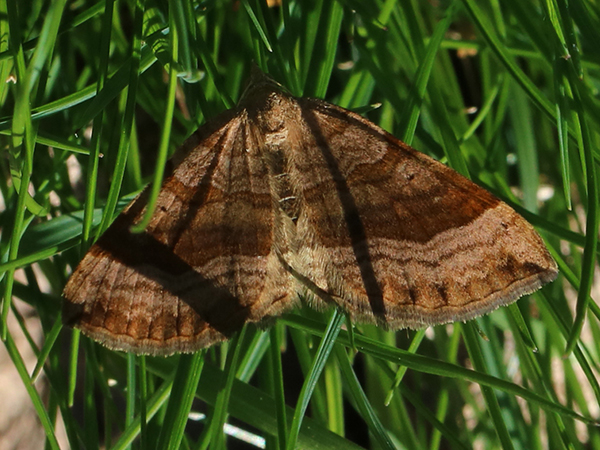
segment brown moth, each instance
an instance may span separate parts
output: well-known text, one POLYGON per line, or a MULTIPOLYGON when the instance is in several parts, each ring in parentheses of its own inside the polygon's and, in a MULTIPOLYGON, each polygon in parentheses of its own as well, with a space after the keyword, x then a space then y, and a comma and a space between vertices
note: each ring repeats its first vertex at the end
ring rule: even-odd
POLYGON ((346 311, 354 321, 379 324, 391 329, 422 327, 473 318, 510 303, 557 278, 557 266, 534 228, 505 203, 444 165, 410 147, 361 116, 321 100, 293 97, 256 68, 238 106, 204 125, 183 144, 165 178, 150 224, 141 235, 129 231, 144 216, 147 191, 133 201, 83 258, 64 289, 64 322, 112 349, 157 355, 196 351, 229 338, 247 322, 260 322, 298 307, 301 293, 310 297, 317 308, 332 303, 346 311))

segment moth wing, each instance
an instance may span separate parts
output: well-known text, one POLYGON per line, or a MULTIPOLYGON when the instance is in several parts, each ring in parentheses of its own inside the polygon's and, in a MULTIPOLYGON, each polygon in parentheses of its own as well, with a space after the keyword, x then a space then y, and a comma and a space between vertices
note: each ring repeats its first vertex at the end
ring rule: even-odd
POLYGON ((254 154, 261 144, 260 137, 246 119, 244 112, 233 111, 201 128, 187 141, 174 159, 178 165, 165 178, 149 225, 142 234, 131 234, 130 227, 140 221, 145 212, 147 191, 134 200, 88 252, 72 275, 64 291, 64 321, 113 349, 160 355, 195 351, 226 339, 248 322, 256 322, 290 307, 293 301, 290 277, 274 254, 274 208, 268 180, 268 171, 263 160, 254 154))
POLYGON ((557 267, 540 237, 529 223, 503 202, 446 166, 415 150, 357 114, 318 100, 298 98, 298 116, 294 126, 289 129, 291 163, 289 168, 292 185, 297 187, 298 216, 296 224, 299 251, 290 266, 307 279, 337 302, 357 321, 374 322, 393 328, 415 328, 460 320, 465 321, 493 310, 537 289, 557 276, 557 267))

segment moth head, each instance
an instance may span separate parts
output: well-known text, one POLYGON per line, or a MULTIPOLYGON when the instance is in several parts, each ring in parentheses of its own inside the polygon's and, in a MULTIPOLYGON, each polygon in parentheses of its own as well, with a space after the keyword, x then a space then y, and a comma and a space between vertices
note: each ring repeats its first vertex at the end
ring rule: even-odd
POLYGON ((238 104, 241 107, 251 106, 251 109, 262 108, 269 108, 270 99, 280 96, 286 96, 290 95, 285 88, 271 77, 263 72, 256 64, 252 64, 250 76, 243 91, 238 104), (265 103, 264 106, 259 103, 265 103))

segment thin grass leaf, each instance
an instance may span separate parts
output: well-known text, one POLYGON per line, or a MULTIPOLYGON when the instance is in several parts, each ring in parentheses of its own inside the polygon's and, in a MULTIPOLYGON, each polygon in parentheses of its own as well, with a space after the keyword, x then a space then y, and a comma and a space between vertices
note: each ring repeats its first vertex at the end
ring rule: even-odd
POLYGON ((59 316, 58 320, 55 321, 54 325, 50 331, 46 333, 44 343, 40 351, 38 356, 38 360, 34 369, 32 372, 31 379, 32 383, 36 382, 38 377, 43 369, 49 355, 56 341, 63 326, 62 325, 61 317, 59 316))
MULTIPOLYGON (((277 420, 275 416, 275 406, 273 398, 267 393, 256 388, 246 383, 234 380, 228 405, 228 414, 233 416, 267 434, 277 435, 277 420)), ((358 449, 362 447, 329 431, 322 425, 310 417, 305 417, 299 434, 296 448, 309 450, 358 449)), ((221 384, 225 375, 223 371, 210 364, 205 363, 200 381, 198 385, 197 396, 205 401, 210 405, 216 405, 218 391, 214 387, 221 384)), ((148 362, 148 367, 151 372, 165 378, 169 369, 161 360, 155 359, 148 362)), ((286 415, 288 419, 288 427, 290 427, 294 410, 286 406, 286 415)))
POLYGON ((343 399, 342 392, 342 377, 338 365, 337 360, 330 360, 325 366, 323 377, 323 383, 326 394, 327 410, 326 409, 328 429, 342 436, 345 436, 345 420, 343 399))
MULTIPOLYGON (((156 413, 166 404, 169 399, 170 393, 173 386, 173 379, 169 380, 166 380, 156 389, 151 397, 147 402, 147 407, 145 411, 146 416, 146 420, 153 418, 156 413)), ((112 448, 114 450, 124 450, 129 447, 138 436, 139 436, 141 428, 141 420, 138 414, 127 429, 126 428, 112 448)))
POLYGON ((590 299, 590 292, 594 278, 598 240, 598 230, 600 226, 600 212, 598 208, 598 188, 596 172, 596 166, 592 152, 591 138, 587 120, 583 113, 578 90, 574 91, 575 97, 575 104, 578 109, 580 120, 582 151, 585 157, 585 166, 586 170, 588 203, 587 204, 586 241, 583 254, 583 265, 581 271, 580 288, 578 292, 575 321, 567 342, 565 353, 567 355, 572 352, 577 343, 586 315, 590 299))
POLYGON ((276 408, 278 448, 284 450, 287 445, 287 420, 282 367, 279 336, 276 326, 270 330, 270 337, 271 341, 270 350, 271 348, 270 357, 272 372, 272 390, 276 408))
MULTIPOLYGON (((12 35, 11 43, 16 52, 17 93, 15 101, 12 127, 10 161, 12 182, 18 195, 8 247, 8 261, 16 260, 23 231, 26 223, 25 214, 27 208, 33 214, 40 214, 44 209, 33 200, 28 191, 33 165, 35 131, 31 122, 30 111, 30 102, 35 93, 31 92, 32 88, 27 83, 29 69, 25 65, 24 55, 20 40, 20 30, 17 12, 17 5, 13 2, 8 2, 8 20, 12 35)), ((8 338, 8 315, 11 307, 12 291, 14 280, 14 269, 8 269, 5 278, 0 325, 2 325, 1 334, 2 341, 8 338)), ((46 27, 49 21, 45 21, 46 27)))
POLYGON ((243 339, 246 329, 246 325, 233 340, 227 356, 225 371, 227 375, 218 393, 214 411, 210 420, 210 424, 199 446, 200 449, 206 449, 209 445, 213 445, 217 448, 224 448, 224 436, 223 431, 226 420, 231 394, 242 346, 238 345, 243 339))
POLYGON ((499 38, 492 32, 493 28, 489 23, 478 6, 471 0, 462 0, 466 8, 490 46, 509 72, 529 96, 536 105, 550 118, 556 120, 554 109, 552 105, 543 95, 516 64, 501 42, 499 38))
POLYGON ((20 354, 11 336, 7 334, 7 337, 4 341, 5 347, 18 372, 19 376, 22 380, 24 385, 28 392, 29 396, 33 403, 33 405, 45 431, 48 445, 54 450, 59 450, 60 448, 54 432, 54 428, 48 416, 42 400, 34 386, 30 382, 26 367, 20 354))
MULTIPOLYGON (((385 398, 384 404, 388 407, 391 402, 395 391, 397 389, 405 375, 407 370, 407 366, 400 366, 396 372, 393 382, 385 398)), ((410 344, 408 351, 414 354, 418 349, 425 336, 425 330, 419 330, 415 335, 410 344)))
POLYGON ((434 106, 435 114, 441 123, 440 130, 444 144, 444 149, 451 167, 455 170, 468 178, 470 177, 468 168, 464 158, 460 150, 456 136, 449 123, 448 112, 447 108, 441 93, 435 85, 431 87, 432 93, 431 92, 432 103, 434 106))
POLYGON ((474 118, 469 127, 463 134, 459 141, 459 145, 466 141, 472 136, 487 117, 496 101, 498 95, 502 86, 506 83, 504 83, 505 78, 500 75, 492 88, 488 93, 488 96, 478 112, 477 116, 474 118))
POLYGON ((523 341, 527 348, 534 352, 538 351, 538 348, 532 336, 518 307, 516 304, 508 305, 508 313, 507 315, 512 325, 512 328, 517 330, 520 337, 523 341))
MULTIPOLYGON (((87 364, 85 367, 85 376, 83 386, 83 410, 84 426, 82 435, 80 436, 85 448, 89 448, 100 440, 100 432, 98 426, 98 422, 99 412, 97 408, 96 395, 95 396, 96 379, 93 364, 87 364)), ((85 341, 84 346, 90 349, 90 353, 92 353, 91 348, 93 344, 89 341, 85 341)))
MULTIPOLYGON (((405 365, 416 371, 444 376, 444 377, 466 379, 487 386, 492 387, 523 398, 530 402, 538 404, 543 408, 581 421, 587 424, 596 424, 595 420, 591 418, 582 416, 574 411, 543 398, 518 385, 488 375, 484 373, 467 369, 440 361, 409 353, 397 348, 387 347, 369 338, 355 335, 355 342, 358 350, 374 357, 379 358, 395 363, 405 365)), ((324 330, 320 324, 304 318, 289 316, 282 318, 285 323, 316 335, 322 334, 324 330)), ((349 341, 346 333, 342 332, 337 341, 348 347, 349 341)))
POLYGON ((354 403, 358 408, 370 431, 373 435, 381 448, 391 450, 395 450, 395 447, 377 416, 360 384, 358 379, 349 362, 348 357, 343 348, 339 345, 335 347, 335 354, 346 383, 350 391, 354 398, 354 403))
MULTIPOLYGON (((138 373, 139 375, 139 402, 140 432, 140 449, 144 450, 148 448, 147 427, 147 417, 146 413, 148 406, 147 407, 148 384, 146 369, 146 357, 142 355, 138 357, 139 369, 138 373)), ((132 425, 135 421, 135 417, 131 423, 132 425)))
MULTIPOLYGON (((162 186, 165 165, 167 160, 174 112, 178 73, 175 67, 179 57, 179 43, 178 32, 174 23, 175 17, 182 13, 179 9, 174 6, 170 9, 173 19, 171 22, 171 63, 169 67, 169 76, 168 93, 161 136, 156 164, 155 174, 149 196, 146 211, 141 221, 131 228, 132 232, 141 233, 149 223, 154 212, 159 192, 162 186)), ((187 70, 191 70, 191 64, 190 55, 185 55, 187 70)), ((184 27, 182 31, 187 31, 187 27, 184 27)), ((183 22, 182 17, 178 22, 183 22)), ((179 3, 175 1, 172 5, 179 3)))
POLYGON ((138 377, 136 369, 137 365, 136 355, 132 354, 127 354, 127 374, 126 391, 127 395, 126 397, 125 420, 125 425, 128 426, 132 423, 135 414, 138 394, 137 391, 137 381, 138 377))
POLYGON ((287 442, 287 450, 295 449, 305 412, 308 406, 312 393, 335 343, 336 338, 340 331, 344 320, 344 315, 338 311, 334 310, 319 346, 309 372, 306 377, 299 396, 287 442))
POLYGON ((242 3, 247 13, 255 27, 255 28, 263 43, 265 47, 268 52, 272 52, 273 49, 258 19, 254 13, 247 0, 242 0, 241 4, 242 3))
MULTIPOLYGON (((82 256, 89 247, 91 243, 91 230, 93 225, 95 205, 100 153, 100 139, 104 114, 101 113, 94 118, 91 144, 87 170, 87 186, 82 229, 82 237, 80 247, 82 256)), ((108 0, 105 4, 105 8, 102 26, 103 29, 100 52, 100 60, 99 75, 97 85, 97 92, 101 92, 107 81, 108 71, 108 64, 110 48, 111 25, 113 16, 114 4, 114 0, 108 0)))
POLYGON ((131 137, 134 112, 136 101, 136 94, 139 75, 138 73, 141 55, 141 34, 143 15, 142 5, 136 3, 134 22, 134 37, 131 49, 131 63, 129 83, 127 91, 127 99, 118 149, 117 159, 115 164, 113 181, 108 195, 102 221, 100 227, 101 232, 105 231, 110 223, 116 206, 125 168, 125 163, 129 148, 129 142, 131 137))
POLYGON ((401 134, 401 139, 405 142, 410 145, 412 141, 416 128, 420 113, 420 108, 423 101, 434 64, 435 58, 440 47, 442 40, 454 18, 454 15, 458 4, 458 0, 454 0, 445 12, 444 18, 437 24, 426 48, 425 53, 417 71, 410 94, 399 123, 403 124, 404 130, 401 134))
MULTIPOLYGON (((503 449, 513 449, 511 437, 509 433, 503 416, 500 407, 496 393, 490 388, 486 386, 480 386, 486 402, 487 408, 492 419, 499 439, 503 449)), ((465 341, 469 354, 471 360, 475 369, 481 372, 486 372, 485 362, 478 344, 478 339, 477 335, 474 331, 474 327, 468 323, 463 325, 463 332, 465 335, 465 341)))
POLYGON ((167 407, 166 420, 161 430, 157 448, 165 448, 174 449, 179 448, 183 438, 184 430, 200 377, 204 363, 204 352, 199 352, 192 355, 182 355, 179 360, 175 377, 173 387, 167 407))
POLYGON ((558 39, 561 51, 561 57, 566 58, 569 53, 567 46, 565 35, 562 28, 562 22, 560 19, 560 15, 558 6, 556 1, 552 0, 546 0, 545 2, 541 2, 541 5, 545 8, 547 16, 552 27, 555 33, 555 37, 558 39))
POLYGON ((570 163, 568 151, 568 118, 571 117, 569 103, 570 86, 564 82, 563 65, 559 59, 555 63, 554 79, 555 95, 558 100, 556 103, 557 115, 557 122, 559 146, 561 159, 562 177, 564 194, 568 209, 572 210, 572 200, 569 187, 571 184, 570 163))
POLYGON ((246 331, 246 340, 251 336, 251 337, 244 353, 241 357, 237 371, 236 377, 242 381, 249 382, 259 369, 260 365, 270 349, 270 345, 269 332, 262 330, 253 330, 251 329, 246 331))
POLYGON ((306 79, 304 90, 305 95, 315 96, 321 98, 325 96, 333 68, 334 62, 336 42, 336 38, 339 34, 343 16, 343 11, 341 5, 337 2, 323 2, 323 9, 320 14, 320 24, 316 38, 320 42, 326 43, 323 45, 319 45, 315 47, 310 64, 310 71, 306 79))

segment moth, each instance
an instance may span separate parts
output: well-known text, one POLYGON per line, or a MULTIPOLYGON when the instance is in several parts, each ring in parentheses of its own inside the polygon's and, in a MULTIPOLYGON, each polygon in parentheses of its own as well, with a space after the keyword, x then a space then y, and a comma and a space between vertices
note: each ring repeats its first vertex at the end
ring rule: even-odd
POLYGON ((557 278, 557 266, 533 227, 504 202, 439 162, 411 148, 360 115, 318 99, 294 97, 259 69, 255 69, 237 107, 206 123, 193 134, 171 160, 150 222, 143 233, 132 233, 130 228, 144 217, 148 191, 142 192, 121 214, 84 257, 65 286, 63 320, 109 348, 143 354, 162 355, 196 351, 227 339, 247 322, 262 322, 299 306, 301 296, 319 309, 331 304, 342 309, 356 322, 374 323, 391 329, 416 328, 471 319, 508 304, 557 278))

